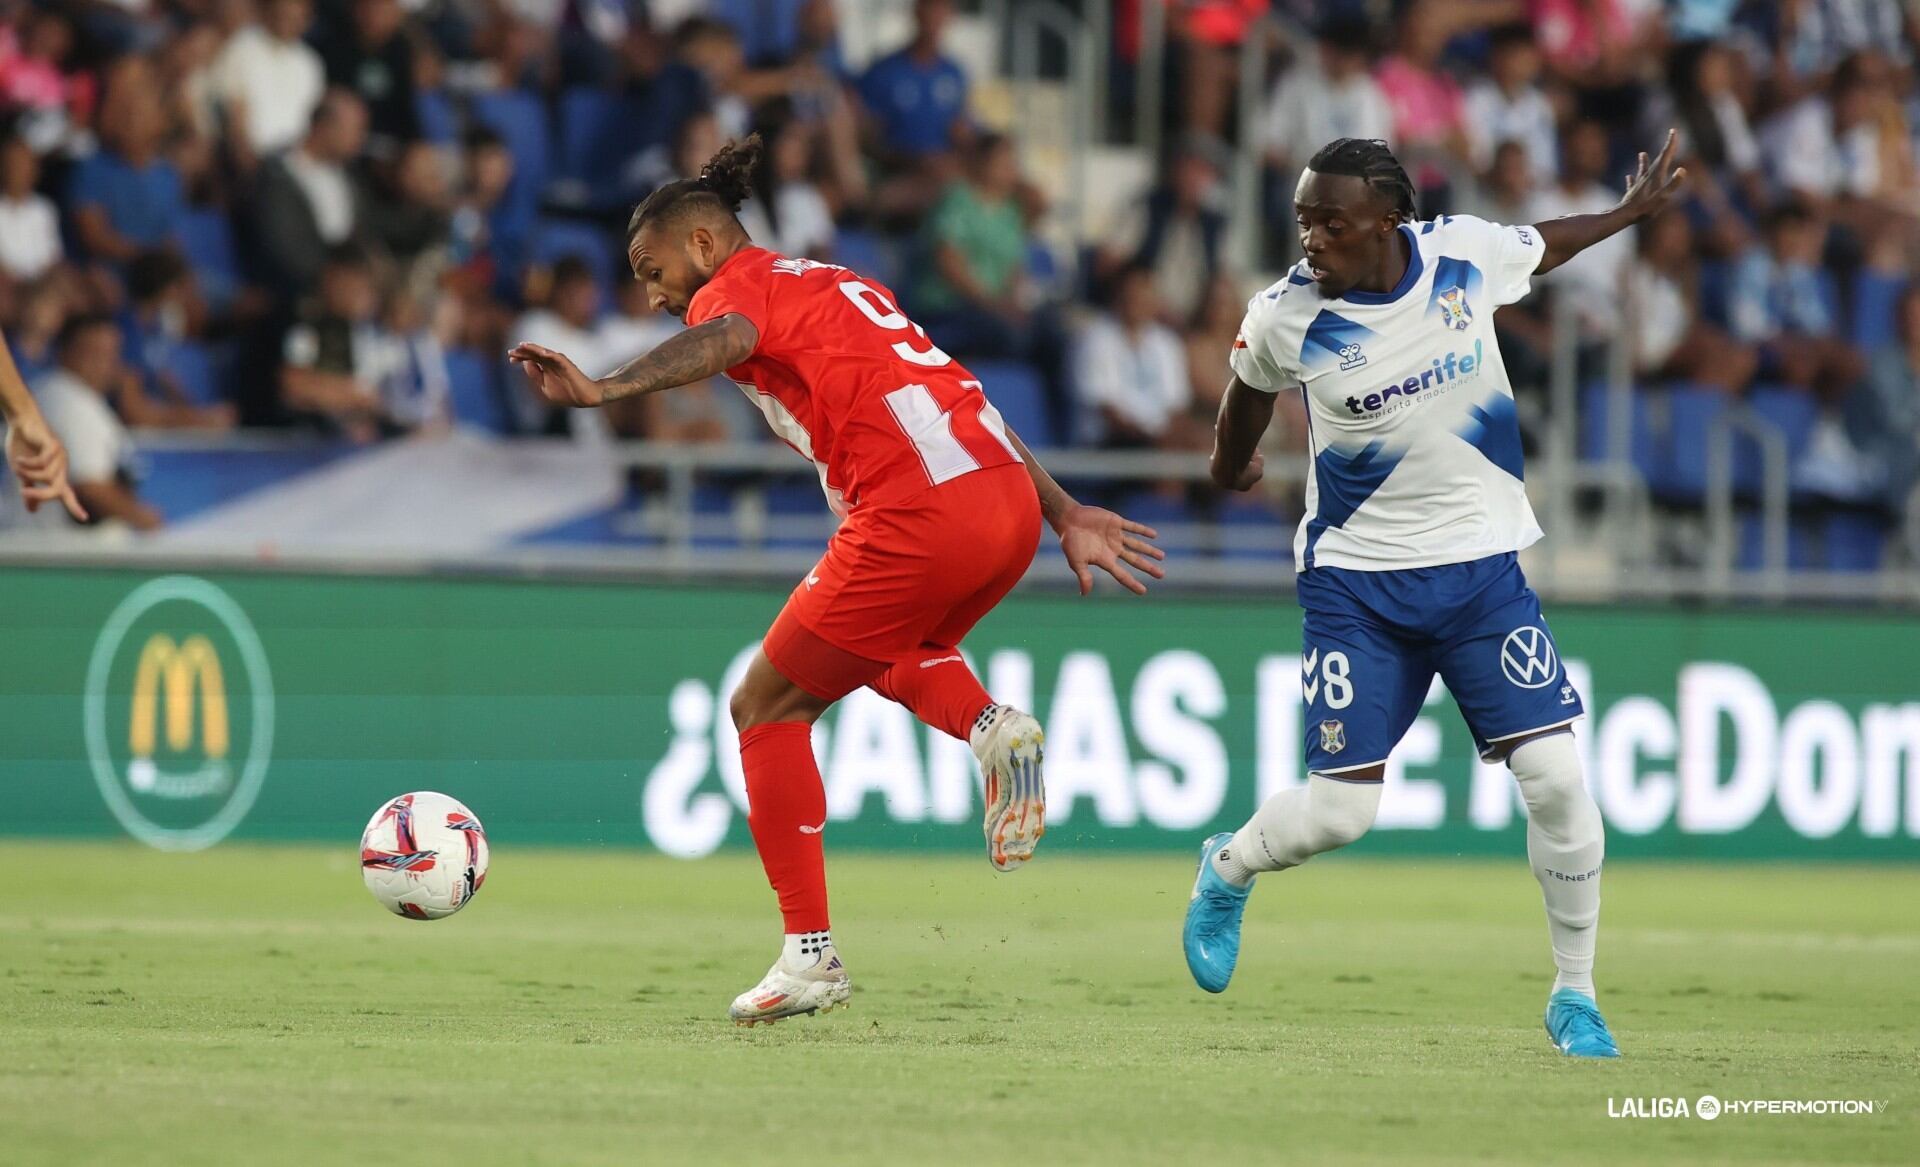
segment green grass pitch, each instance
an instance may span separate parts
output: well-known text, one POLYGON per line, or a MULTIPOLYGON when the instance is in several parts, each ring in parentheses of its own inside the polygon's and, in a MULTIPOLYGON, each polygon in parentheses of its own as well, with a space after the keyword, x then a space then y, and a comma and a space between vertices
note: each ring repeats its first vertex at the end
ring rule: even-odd
POLYGON ((1547 987, 1546 928, 1525 863, 1415 863, 1332 856, 1262 883, 1251 904, 1247 947, 1233 989, 1216 999, 1191 987, 1177 945, 1190 868, 1180 856, 1096 858, 1045 849, 1029 871, 998 877, 981 858, 830 854, 837 937, 857 984, 851 1010, 746 1030, 727 1023, 724 1008, 776 955, 778 925, 771 897, 750 854, 683 864, 626 852, 530 851, 498 845, 486 890, 464 914, 425 926, 385 915, 362 891, 351 848, 229 846, 182 857, 124 844, 0 842, 0 1163, 365 1164, 1130 1163, 1911 1163, 1920 1158, 1920 870, 1906 868, 1620 865, 1608 869, 1599 970, 1603 1004, 1628 1056, 1616 1063, 1572 1063, 1551 1052, 1538 1021, 1547 987), (1876 1115, 1609 1119, 1609 1099, 1708 1094, 1724 1098, 1860 1098, 1886 1103, 1876 1115))

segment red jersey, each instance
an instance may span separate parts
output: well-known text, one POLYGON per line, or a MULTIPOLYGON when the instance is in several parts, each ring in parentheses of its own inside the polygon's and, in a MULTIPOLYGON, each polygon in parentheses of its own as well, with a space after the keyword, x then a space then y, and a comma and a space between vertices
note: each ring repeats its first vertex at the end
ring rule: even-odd
POLYGON ((689 327, 736 312, 751 321, 760 334, 754 353, 726 371, 767 418, 776 434, 817 466, 831 506, 840 515, 865 505, 900 501, 931 487, 977 470, 1021 462, 1000 418, 969 371, 929 341, 924 330, 901 313, 890 290, 845 268, 750 247, 730 258, 692 299, 684 316, 689 327))

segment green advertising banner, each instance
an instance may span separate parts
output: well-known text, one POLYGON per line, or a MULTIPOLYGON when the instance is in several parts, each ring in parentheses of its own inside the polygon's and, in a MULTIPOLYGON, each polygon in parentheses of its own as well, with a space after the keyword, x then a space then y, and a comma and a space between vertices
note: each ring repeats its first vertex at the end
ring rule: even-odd
MULTIPOLYGON (((1 572, 0 833, 43 836, 127 833, 156 847, 192 850, 228 838, 354 840, 383 800, 407 790, 439 789, 471 805, 497 842, 642 845, 687 858, 750 841, 727 697, 784 594, 768 588, 237 574, 200 577, 23 568, 1 572)), ((1609 855, 1920 859, 1920 623, 1896 613, 1549 607, 1568 677, 1591 711, 1577 731, 1591 785, 1609 823, 1609 855)), ((965 648, 995 697, 1036 711, 1048 728, 1049 848, 1188 848, 1209 832, 1238 825, 1268 792, 1302 780, 1299 617, 1289 598, 1092 600, 1018 595, 987 619, 965 648)), ((977 848, 978 778, 970 751, 864 690, 837 706, 816 732, 835 847, 977 848)), ((1524 847, 1523 813, 1508 772, 1479 762, 1449 697, 1438 685, 1394 756, 1370 852, 1510 854, 1524 847)))

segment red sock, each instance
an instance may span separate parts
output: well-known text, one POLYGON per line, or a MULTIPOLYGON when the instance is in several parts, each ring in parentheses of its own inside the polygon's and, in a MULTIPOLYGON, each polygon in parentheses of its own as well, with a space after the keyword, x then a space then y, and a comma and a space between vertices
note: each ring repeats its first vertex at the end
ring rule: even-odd
POLYGON ((874 691, 909 708, 921 721, 965 742, 975 721, 992 700, 955 648, 932 648, 892 666, 869 685, 874 691))
POLYGON ((787 934, 828 930, 829 920, 821 830, 827 817, 824 788, 811 746, 810 724, 783 722, 753 726, 738 734, 749 806, 750 829, 770 884, 777 894, 787 934))

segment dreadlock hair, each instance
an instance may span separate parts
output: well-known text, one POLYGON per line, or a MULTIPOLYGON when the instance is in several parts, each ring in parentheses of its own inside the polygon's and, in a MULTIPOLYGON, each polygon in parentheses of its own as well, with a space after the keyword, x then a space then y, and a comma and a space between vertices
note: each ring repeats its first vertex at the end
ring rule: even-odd
POLYGON ((1308 162, 1308 168, 1320 174, 1358 177, 1372 190, 1388 199, 1402 222, 1416 219, 1413 184, 1385 141, 1377 139, 1340 138, 1324 146, 1308 162))
POLYGON ((698 178, 673 181, 655 190, 638 205, 630 218, 627 233, 629 244, 644 225, 654 222, 677 222, 699 212, 723 213, 731 218, 754 192, 753 177, 763 155, 763 141, 757 132, 741 140, 728 142, 704 165, 698 178))

